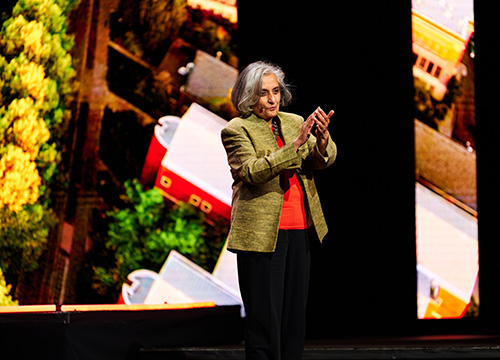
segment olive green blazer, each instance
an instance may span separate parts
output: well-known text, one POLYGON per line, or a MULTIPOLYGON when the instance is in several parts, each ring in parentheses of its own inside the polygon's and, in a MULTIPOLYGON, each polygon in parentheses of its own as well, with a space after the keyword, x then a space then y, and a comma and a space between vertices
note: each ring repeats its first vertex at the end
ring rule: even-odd
POLYGON ((231 120, 221 132, 222 141, 227 153, 228 161, 233 179, 233 186, 231 223, 228 241, 228 249, 234 251, 274 252, 276 244, 284 193, 279 176, 285 169, 296 169, 303 186, 307 200, 305 205, 308 212, 308 227, 314 230, 321 242, 328 231, 313 177, 313 169, 325 169, 334 162, 337 152, 336 144, 329 137, 325 156, 319 153, 315 137, 311 136, 296 152, 292 142, 297 137, 304 119, 296 114, 280 112, 278 116, 285 145, 279 148, 267 121, 253 114, 246 118, 237 117, 231 120))

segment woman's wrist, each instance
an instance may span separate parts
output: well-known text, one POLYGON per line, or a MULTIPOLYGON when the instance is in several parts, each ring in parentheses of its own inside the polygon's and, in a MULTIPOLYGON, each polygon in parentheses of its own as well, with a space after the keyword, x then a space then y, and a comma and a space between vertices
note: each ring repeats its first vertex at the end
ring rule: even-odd
POLYGON ((318 148, 320 152, 321 155, 324 156, 326 155, 326 151, 328 142, 328 138, 324 139, 322 139, 317 141, 318 148))
POLYGON ((298 139, 296 139, 292 142, 296 152, 297 152, 300 147, 302 144, 300 143, 298 139))

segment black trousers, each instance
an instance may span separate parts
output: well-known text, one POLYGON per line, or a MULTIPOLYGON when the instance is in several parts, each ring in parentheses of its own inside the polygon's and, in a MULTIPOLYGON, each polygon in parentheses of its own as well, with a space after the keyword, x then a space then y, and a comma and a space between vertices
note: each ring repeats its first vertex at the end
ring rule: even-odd
POLYGON ((307 230, 279 230, 275 253, 244 252, 238 252, 237 257, 239 284, 246 314, 245 341, 246 360, 285 360, 302 359, 305 335, 305 313, 309 283, 310 261, 310 252, 309 239, 307 230))

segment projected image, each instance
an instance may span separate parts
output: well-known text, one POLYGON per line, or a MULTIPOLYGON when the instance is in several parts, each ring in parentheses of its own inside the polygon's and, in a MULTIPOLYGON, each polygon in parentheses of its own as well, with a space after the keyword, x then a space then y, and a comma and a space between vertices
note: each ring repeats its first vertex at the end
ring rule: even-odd
POLYGON ((416 203, 416 237, 418 288, 418 319, 475 317, 479 314, 477 212, 476 179, 474 76, 474 29, 473 0, 442 0, 438 1, 412 0, 412 9, 415 103, 416 203))
POLYGON ((233 258, 225 256, 224 246, 229 226, 231 178, 224 149, 220 140, 220 131, 235 114, 229 99, 230 91, 238 74, 236 50, 237 13, 236 0, 115 0, 111 1, 57 0, 49 7, 37 2, 9 0, 1 2, 0 55, 0 184, 0 276, 0 304, 154 304, 213 301, 217 304, 240 304, 239 292, 234 280, 233 258), (190 278, 191 287, 181 288, 180 278, 190 278))

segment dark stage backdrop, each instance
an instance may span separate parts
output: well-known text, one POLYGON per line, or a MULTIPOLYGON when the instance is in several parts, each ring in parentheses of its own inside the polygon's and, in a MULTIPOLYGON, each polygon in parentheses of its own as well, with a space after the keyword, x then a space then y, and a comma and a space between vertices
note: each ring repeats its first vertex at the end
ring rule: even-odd
POLYGON ((498 107, 500 92, 498 84, 500 84, 500 73, 498 69, 498 59, 500 59, 500 47, 498 41, 500 34, 500 27, 495 20, 500 12, 500 2, 492 2, 474 1, 475 10, 475 45, 476 49, 475 68, 476 90, 477 154, 477 179, 478 213, 479 265, 479 272, 481 299, 479 323, 482 329, 497 329, 500 318, 500 310, 498 292, 498 287, 500 275, 500 243, 499 238, 500 200, 500 113, 498 107))
POLYGON ((288 1, 259 1, 239 2, 239 54, 241 67, 254 60, 267 59, 282 66, 289 80, 295 87, 293 104, 286 109, 307 117, 318 105, 327 110, 336 110, 329 130, 338 147, 337 162, 326 171, 316 173, 316 180, 330 231, 322 246, 313 246, 311 287, 308 313, 309 335, 315 337, 349 334, 380 334, 389 322, 395 324, 388 330, 401 332, 407 325, 416 321, 415 221, 412 63, 411 34, 411 1, 365 2, 337 1, 333 2, 307 1, 294 6, 288 1))
POLYGON ((330 231, 323 245, 314 245, 308 320, 309 337, 454 333, 474 333, 490 331, 500 316, 496 292, 500 272, 498 228, 500 192, 498 184, 500 168, 498 97, 499 72, 496 62, 499 58, 498 36, 500 28, 491 16, 499 13, 500 4, 475 2, 476 52, 477 170, 478 188, 481 311, 479 318, 463 320, 418 320, 416 304, 415 201, 413 111, 411 1, 389 1, 361 2, 343 1, 325 2, 314 0, 297 4, 282 0, 239 1, 239 34, 238 45, 241 68, 255 60, 266 59, 281 65, 294 87, 295 100, 286 110, 307 116, 318 106, 336 111, 329 131, 338 146, 338 161, 328 170, 316 174, 317 183, 330 231))

